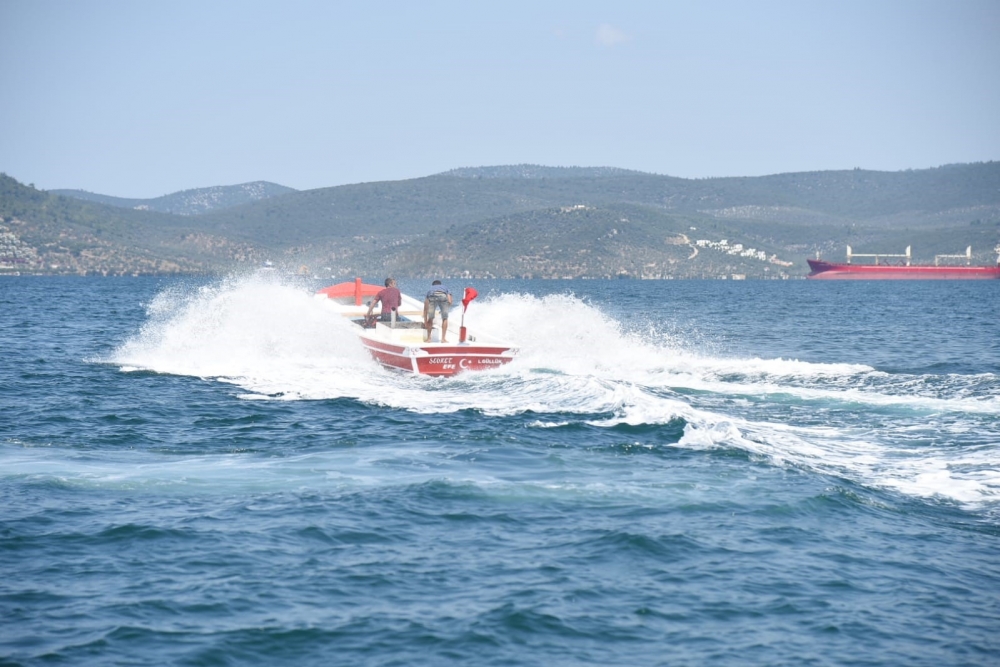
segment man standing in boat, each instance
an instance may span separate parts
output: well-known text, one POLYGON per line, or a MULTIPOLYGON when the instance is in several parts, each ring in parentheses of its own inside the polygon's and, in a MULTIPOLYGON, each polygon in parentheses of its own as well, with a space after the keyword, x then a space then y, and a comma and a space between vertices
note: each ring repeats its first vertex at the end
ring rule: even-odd
POLYGON ((437 311, 441 312, 442 329, 440 342, 445 343, 448 326, 448 319, 450 307, 452 303, 452 295, 442 284, 440 280, 434 280, 430 289, 425 296, 423 313, 426 332, 425 341, 430 341, 432 332, 434 316, 437 311))
POLYGON ((371 302, 370 302, 366 320, 371 321, 372 313, 376 303, 381 303, 381 312, 380 317, 381 321, 386 322, 391 321, 391 312, 397 310, 401 304, 401 294, 396 285, 396 281, 391 277, 384 280, 385 288, 379 291, 371 302))

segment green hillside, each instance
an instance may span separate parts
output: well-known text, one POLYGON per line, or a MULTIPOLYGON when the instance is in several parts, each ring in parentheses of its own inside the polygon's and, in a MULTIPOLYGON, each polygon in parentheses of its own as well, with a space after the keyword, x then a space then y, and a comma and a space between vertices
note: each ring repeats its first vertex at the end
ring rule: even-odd
POLYGON ((263 181, 259 181, 231 186, 218 186, 186 190, 150 199, 130 199, 92 193, 80 190, 51 190, 51 194, 123 208, 181 215, 198 215, 289 193, 296 190, 284 186, 263 181))
POLYGON ((843 171, 790 174, 753 178, 685 179, 613 170, 600 177, 582 169, 578 176, 548 177, 477 177, 469 170, 404 181, 362 184, 305 191, 203 216, 206 225, 256 242, 289 246, 367 234, 418 234, 520 212, 577 205, 600 206, 634 204, 668 212, 703 216, 728 221, 817 226, 860 224, 866 226, 940 226, 980 219, 995 222, 1000 201, 1000 162, 904 172, 843 171))
MULTIPOLYGON (((775 263, 775 247, 759 247, 752 258, 696 243, 698 217, 671 214, 646 207, 621 204, 611 207, 571 206, 530 211, 438 231, 394 249, 382 251, 384 269, 390 273, 419 277, 432 277, 436 274, 476 277, 597 278, 632 277, 638 278, 711 277, 736 273, 759 278, 778 277, 787 272, 787 266, 775 263)), ((368 255, 366 269, 377 263, 377 256, 368 255)))
POLYGON ((121 208, 59 196, 21 184, 4 174, 0 174, 0 270, 36 273, 127 274, 203 273, 216 271, 223 266, 258 258, 254 246, 207 234, 197 225, 188 224, 190 218, 121 208))

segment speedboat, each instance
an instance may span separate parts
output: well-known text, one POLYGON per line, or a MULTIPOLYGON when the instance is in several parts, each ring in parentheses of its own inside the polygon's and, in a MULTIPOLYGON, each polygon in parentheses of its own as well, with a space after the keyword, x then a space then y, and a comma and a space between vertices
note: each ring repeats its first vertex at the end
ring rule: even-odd
POLYGON ((343 316, 358 326, 357 333, 362 343, 376 361, 385 367, 429 376, 450 376, 463 371, 497 368, 511 361, 519 350, 511 344, 482 332, 475 332, 466 328, 464 320, 469 304, 477 295, 473 288, 466 288, 462 304, 461 325, 454 327, 457 303, 453 305, 449 323, 448 342, 441 342, 441 317, 436 313, 429 335, 423 321, 423 301, 404 294, 399 308, 393 312, 389 321, 366 317, 370 301, 383 287, 376 285, 365 284, 359 277, 352 282, 339 283, 319 290, 315 296, 325 299, 343 316))

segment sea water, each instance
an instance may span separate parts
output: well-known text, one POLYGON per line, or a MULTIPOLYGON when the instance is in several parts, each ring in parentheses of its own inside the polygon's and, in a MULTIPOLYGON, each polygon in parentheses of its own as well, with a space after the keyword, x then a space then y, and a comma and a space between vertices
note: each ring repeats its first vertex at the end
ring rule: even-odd
MULTIPOLYGON (((351 327, 311 294, 323 284, 252 275, 213 279, 0 277, 0 665, 1000 665, 1000 282, 473 281, 480 294, 464 315, 467 326, 501 334, 521 349, 504 368, 446 378, 415 377, 381 369, 363 351, 351 327)), ((404 293, 422 294, 425 281, 399 280, 404 293)))

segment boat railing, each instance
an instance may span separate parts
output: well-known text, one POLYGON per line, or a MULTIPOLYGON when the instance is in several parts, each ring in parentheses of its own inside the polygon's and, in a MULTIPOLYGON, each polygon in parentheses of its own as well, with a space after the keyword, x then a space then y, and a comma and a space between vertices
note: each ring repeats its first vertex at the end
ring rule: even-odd
POLYGON ((912 257, 911 252, 911 246, 907 246, 904 254, 865 254, 853 253, 851 246, 847 244, 846 251, 846 260, 847 264, 852 264, 852 258, 862 257, 875 259, 875 265, 879 265, 881 259, 890 258, 905 258, 905 266, 910 266, 912 257))

